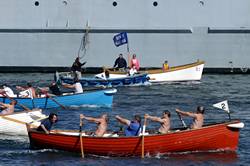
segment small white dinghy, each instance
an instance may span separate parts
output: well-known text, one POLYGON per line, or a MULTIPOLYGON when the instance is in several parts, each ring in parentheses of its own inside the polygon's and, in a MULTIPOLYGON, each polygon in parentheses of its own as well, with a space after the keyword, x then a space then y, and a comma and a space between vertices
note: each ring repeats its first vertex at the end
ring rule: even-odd
POLYGON ((31 128, 36 128, 40 125, 40 121, 48 117, 44 114, 43 114, 41 109, 34 109, 30 111, 28 111, 16 112, 12 114, 6 115, 0 115, 0 132, 1 134, 14 135, 28 135, 26 125, 26 123, 30 124, 31 128))

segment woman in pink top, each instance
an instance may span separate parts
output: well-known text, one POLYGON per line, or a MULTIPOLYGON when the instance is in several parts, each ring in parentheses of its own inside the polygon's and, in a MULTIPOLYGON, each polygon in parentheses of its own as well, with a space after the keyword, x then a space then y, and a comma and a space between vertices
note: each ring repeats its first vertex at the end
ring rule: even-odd
POLYGON ((139 61, 136 57, 136 53, 135 55, 134 53, 130 63, 130 67, 131 69, 134 65, 135 66, 137 71, 139 71, 140 66, 139 65, 139 61))

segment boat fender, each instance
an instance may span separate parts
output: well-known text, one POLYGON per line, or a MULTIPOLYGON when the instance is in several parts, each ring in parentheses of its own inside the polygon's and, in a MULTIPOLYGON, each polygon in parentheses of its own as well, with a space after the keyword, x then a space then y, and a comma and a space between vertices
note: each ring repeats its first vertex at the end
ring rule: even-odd
POLYGON ((244 123, 240 122, 241 123, 236 123, 227 125, 228 127, 241 129, 242 128, 244 127, 244 123))

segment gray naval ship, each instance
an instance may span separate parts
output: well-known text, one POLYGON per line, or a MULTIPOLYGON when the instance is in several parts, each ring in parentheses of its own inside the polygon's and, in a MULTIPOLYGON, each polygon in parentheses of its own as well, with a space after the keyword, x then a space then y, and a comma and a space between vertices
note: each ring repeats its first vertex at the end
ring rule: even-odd
POLYGON ((69 68, 78 54, 81 58, 81 61, 87 61, 85 67, 89 68, 94 67, 112 66, 119 53, 123 53, 126 58, 128 49, 131 54, 136 53, 142 67, 161 67, 163 62, 168 59, 170 66, 180 65, 195 62, 197 59, 205 61, 205 72, 244 73, 249 73, 250 63, 250 0, 21 0, 0 0, 0 71, 4 72, 19 71, 51 71, 57 69, 69 68), (117 47, 114 45, 113 36, 121 32, 127 32, 128 40, 128 44, 117 47))

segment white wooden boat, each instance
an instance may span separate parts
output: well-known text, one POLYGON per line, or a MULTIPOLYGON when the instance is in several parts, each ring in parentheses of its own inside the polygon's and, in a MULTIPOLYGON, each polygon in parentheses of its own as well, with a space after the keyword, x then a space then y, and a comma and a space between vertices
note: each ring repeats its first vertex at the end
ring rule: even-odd
MULTIPOLYGON (((149 81, 149 82, 153 83, 168 82, 191 81, 197 81, 201 80, 203 70, 205 61, 199 61, 192 63, 179 66, 170 67, 170 68, 166 70, 160 69, 154 69, 142 71, 138 71, 141 73, 141 72, 145 72, 148 73, 149 81)), ((119 78, 126 77, 126 72, 116 71, 118 70, 112 69, 105 69, 109 71, 109 77, 112 78, 119 78)), ((96 75, 99 76, 100 74, 96 75)))
POLYGON ((0 132, 1 134, 14 135, 28 135, 26 125, 26 123, 30 124, 31 127, 34 128, 38 127, 40 124, 40 120, 45 119, 47 116, 44 114, 42 114, 42 110, 40 109, 34 109, 31 111, 27 111, 17 112, 12 114, 6 115, 0 115, 0 132))

